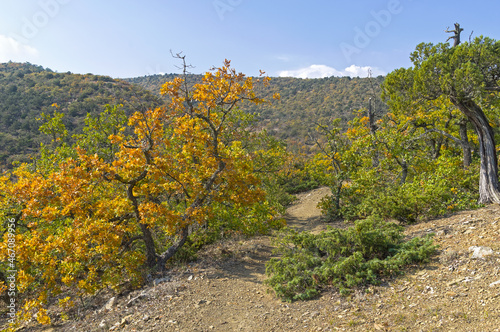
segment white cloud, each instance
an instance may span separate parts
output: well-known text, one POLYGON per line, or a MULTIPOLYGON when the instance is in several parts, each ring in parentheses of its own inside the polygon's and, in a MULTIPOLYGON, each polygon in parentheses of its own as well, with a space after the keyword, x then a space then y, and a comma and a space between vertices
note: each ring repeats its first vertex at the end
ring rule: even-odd
POLYGON ((324 65, 312 65, 308 67, 295 70, 291 70, 281 71, 279 74, 280 77, 287 77, 308 78, 319 78, 333 76, 340 76, 341 72, 331 67, 324 65))
POLYGON ((371 70, 372 76, 385 75, 385 73, 377 68, 368 66, 361 67, 361 66, 352 65, 348 67, 341 71, 329 66, 323 65, 311 65, 311 66, 295 70, 287 70, 279 72, 280 77, 312 78, 319 78, 335 76, 366 77, 368 76, 368 71, 371 70))
POLYGON ((372 76, 376 77, 377 76, 387 74, 375 67, 365 66, 361 67, 361 66, 352 65, 346 68, 343 70, 344 76, 357 77, 367 77, 369 72, 370 70, 372 75, 372 76))
POLYGON ((28 45, 23 44, 10 37, 4 35, 0 35, 0 62, 16 61, 17 62, 32 61, 37 58, 38 54, 38 50, 35 48, 28 45))

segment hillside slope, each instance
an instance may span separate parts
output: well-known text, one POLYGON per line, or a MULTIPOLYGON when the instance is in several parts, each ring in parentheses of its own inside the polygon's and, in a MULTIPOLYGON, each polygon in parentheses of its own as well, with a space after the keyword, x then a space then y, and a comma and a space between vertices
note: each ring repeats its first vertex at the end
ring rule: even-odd
POLYGON ((100 113, 106 104, 117 105, 121 103, 128 114, 143 107, 157 106, 163 104, 160 99, 147 91, 135 85, 108 77, 90 74, 82 75, 69 73, 56 73, 48 69, 26 63, 0 63, 0 165, 7 166, 16 160, 27 161, 30 155, 37 152, 41 142, 48 139, 41 134, 37 128, 43 123, 39 120, 41 113, 52 114, 56 108, 52 106, 55 102, 59 107, 58 111, 65 114, 64 121, 70 137, 81 130, 87 113, 94 114, 100 113))
MULTIPOLYGON (((273 102, 269 105, 263 105, 257 106, 248 104, 241 107, 245 111, 252 113, 257 113, 258 127, 266 129, 270 134, 287 141, 290 145, 299 146, 312 143, 308 141, 308 133, 315 130, 316 124, 325 121, 330 121, 334 118, 341 118, 344 125, 354 117, 354 111, 368 108, 368 100, 372 97, 374 109, 380 114, 387 112, 387 105, 380 100, 380 86, 385 78, 381 76, 374 78, 333 77, 318 79, 304 79, 285 77, 272 78, 268 87, 258 86, 256 90, 257 95, 261 96, 270 101, 274 93, 279 93, 282 100, 273 102)), ((177 75, 169 74, 139 77, 126 79, 127 81, 138 85, 158 95, 162 84, 169 80, 173 80, 177 75)), ((190 84, 202 80, 200 75, 190 75, 186 78, 190 84)))
MULTIPOLYGON (((285 303, 276 298, 263 283, 265 279, 265 264, 273 254, 269 236, 220 242, 204 249, 197 262, 171 270, 166 277, 141 290, 119 296, 111 303, 111 294, 98 296, 85 311, 78 310, 70 321, 53 326, 52 331, 274 331, 490 331, 500 331, 500 206, 493 205, 474 211, 465 211, 452 216, 406 227, 406 233, 410 238, 435 231, 435 241, 441 249, 428 265, 411 267, 400 277, 387 279, 380 286, 372 286, 347 297, 341 297, 335 290, 325 289, 319 299, 302 302, 285 303), (484 258, 472 258, 471 246, 489 246, 494 253, 484 258)), ((290 226, 298 229, 319 231, 325 228, 316 205, 320 198, 329 193, 325 187, 298 195, 298 201, 288 209, 287 218, 290 226)), ((345 223, 330 224, 332 227, 346 227, 345 223)))
MULTIPOLYGON (((0 168, 10 167, 13 161, 28 161, 31 155, 36 154, 41 142, 46 142, 50 139, 42 135, 38 129, 41 124, 40 117, 41 113, 52 114, 56 108, 50 105, 58 104, 58 111, 65 114, 64 121, 70 137, 81 130, 86 115, 100 113, 106 104, 117 105, 122 103, 127 114, 145 107, 156 107, 164 104, 166 100, 159 95, 161 85, 177 76, 172 74, 140 77, 123 80, 90 74, 56 73, 49 69, 27 63, 9 63, 0 64, 0 144, 0 168)), ((271 134, 286 141, 290 147, 298 149, 312 144, 308 139, 308 133, 314 131, 317 123, 328 121, 334 118, 342 118, 344 124, 354 116, 354 111, 368 107, 368 99, 372 98, 374 108, 380 113, 386 112, 387 106, 378 98, 383 76, 371 79, 365 78, 334 77, 319 79, 273 78, 269 86, 265 87, 257 85, 256 94, 270 100, 274 93, 280 93, 281 100, 259 106, 243 104, 242 109, 247 112, 257 113, 257 129, 265 129, 271 134)), ((193 83, 201 80, 201 75, 188 75, 188 82, 193 83)))

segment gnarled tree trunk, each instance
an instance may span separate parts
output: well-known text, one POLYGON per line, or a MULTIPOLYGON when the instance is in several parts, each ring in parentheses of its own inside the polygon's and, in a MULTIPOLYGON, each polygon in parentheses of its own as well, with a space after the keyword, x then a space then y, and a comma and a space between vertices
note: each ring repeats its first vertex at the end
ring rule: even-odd
POLYGON ((472 161, 472 154, 468 136, 467 131, 467 122, 464 118, 459 124, 459 131, 460 137, 462 144, 461 143, 463 154, 463 164, 464 168, 468 168, 471 165, 472 161))
POLYGON ((451 101, 473 124, 478 136, 481 161, 480 171, 479 192, 480 194, 479 203, 500 203, 500 193, 498 179, 498 163, 494 137, 494 133, 483 111, 473 100, 460 101, 452 97, 451 101))

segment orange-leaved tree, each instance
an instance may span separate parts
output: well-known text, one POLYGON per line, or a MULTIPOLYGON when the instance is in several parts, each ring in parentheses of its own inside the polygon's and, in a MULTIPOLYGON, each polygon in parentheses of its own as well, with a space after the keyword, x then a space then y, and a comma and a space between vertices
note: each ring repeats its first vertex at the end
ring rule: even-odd
MULTIPOLYGON (((116 121, 104 148, 91 147, 93 139, 79 140, 85 144, 75 145, 64 160, 57 160, 56 166, 41 162, 33 165, 21 165, 10 174, 1 178, 1 218, 16 220, 16 237, 17 291, 22 294, 24 319, 29 319, 35 312, 40 323, 49 323, 50 319, 43 307, 49 298, 71 288, 75 295, 93 294, 104 287, 118 288, 124 285, 139 285, 148 273, 164 269, 167 261, 183 246, 191 230, 207 222, 213 214, 213 205, 227 204, 237 208, 258 204, 264 197, 259 178, 254 170, 255 156, 245 148, 244 139, 248 139, 248 130, 237 107, 240 102, 265 103, 252 91, 256 82, 267 84, 270 78, 255 79, 236 72, 226 59, 223 66, 206 73, 199 84, 190 85, 180 77, 164 84, 161 92, 169 97, 168 107, 137 111, 122 128, 116 121)), ((1 261, 6 261, 8 236, 5 232, 0 249, 1 261)), ((61 302, 66 305, 72 301, 65 297, 61 302)))

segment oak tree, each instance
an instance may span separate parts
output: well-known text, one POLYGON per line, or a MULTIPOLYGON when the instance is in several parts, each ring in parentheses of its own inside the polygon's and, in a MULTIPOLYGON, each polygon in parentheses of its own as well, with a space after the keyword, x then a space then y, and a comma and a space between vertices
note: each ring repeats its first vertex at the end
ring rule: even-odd
MULTIPOLYGON (((222 66, 206 73, 200 83, 190 85, 181 76, 164 84, 161 91, 170 101, 167 107, 139 110, 129 117, 127 124, 117 108, 110 108, 97 119, 87 121, 88 129, 78 139, 79 144, 72 147, 55 145, 52 155, 47 147, 40 163, 21 165, 9 174, 0 178, 0 218, 15 218, 18 231, 16 235, 17 251, 18 291, 23 294, 24 302, 20 312, 27 321, 35 311, 39 322, 46 323, 51 322, 43 306, 51 296, 59 294, 69 287, 75 295, 93 294, 104 287, 119 288, 127 285, 138 286, 149 273, 163 270, 167 261, 184 245, 191 231, 204 224, 224 205, 242 212, 244 207, 259 205, 265 197, 256 168, 262 166, 257 151, 253 152, 244 146, 249 137, 244 114, 237 109, 241 102, 260 104, 266 102, 254 93, 254 84, 267 84, 270 78, 264 77, 257 79, 236 72, 226 60, 222 66), (65 149, 64 157, 53 157, 65 149)), ((44 130, 57 129, 57 133, 64 133, 64 129, 59 127, 61 115, 56 112, 56 118, 48 120, 44 130)), ((0 248, 1 262, 7 257, 8 233, 4 233, 0 248)))

